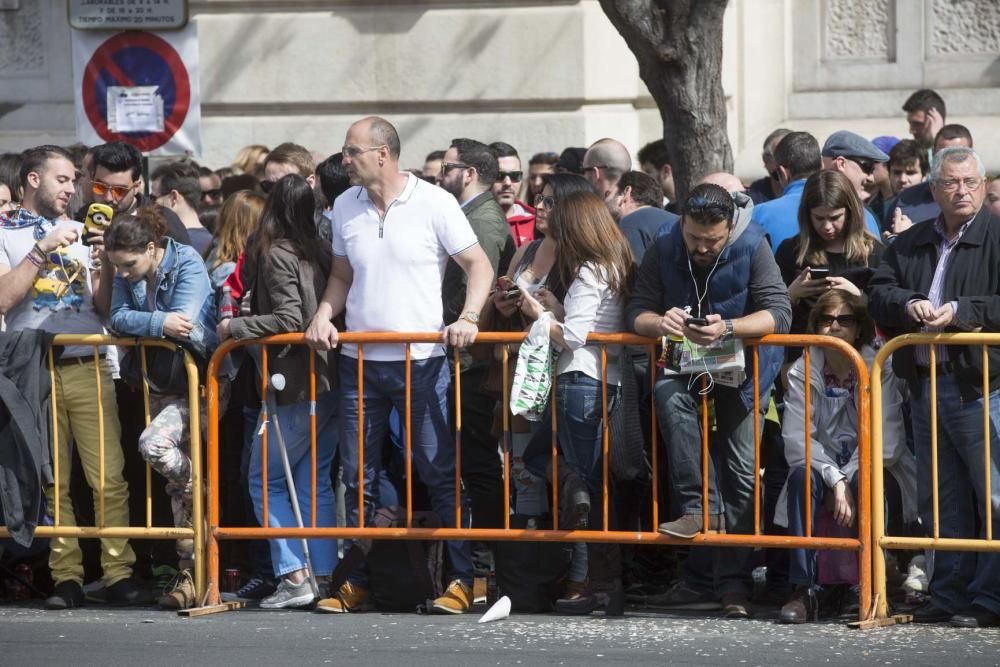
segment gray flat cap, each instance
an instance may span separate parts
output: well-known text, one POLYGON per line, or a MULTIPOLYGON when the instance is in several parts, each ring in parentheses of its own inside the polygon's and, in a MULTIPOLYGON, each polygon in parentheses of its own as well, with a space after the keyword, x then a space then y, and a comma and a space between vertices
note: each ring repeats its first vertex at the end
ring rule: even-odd
POLYGON ((822 156, 831 158, 841 156, 849 158, 860 158, 870 160, 874 162, 887 162, 890 157, 864 137, 849 131, 843 130, 831 134, 824 144, 822 151, 822 156))

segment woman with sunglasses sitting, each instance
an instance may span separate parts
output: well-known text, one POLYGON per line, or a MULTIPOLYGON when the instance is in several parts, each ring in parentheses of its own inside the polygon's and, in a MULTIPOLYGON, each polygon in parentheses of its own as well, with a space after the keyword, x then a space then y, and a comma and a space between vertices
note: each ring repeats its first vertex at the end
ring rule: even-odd
MULTIPOLYGON (((812 522, 814 536, 824 531, 818 529, 820 515, 845 531, 857 525, 858 425, 858 381, 853 363, 842 354, 829 348, 812 347, 807 368, 804 355, 789 370, 781 435, 790 472, 777 503, 775 523, 787 527, 790 535, 806 535, 806 521, 812 522), (805 515, 806 454, 805 450, 806 382, 810 389, 809 416, 811 518, 805 515)), ((899 507, 890 508, 889 515, 900 515, 905 524, 916 519, 916 461, 906 444, 902 408, 906 385, 892 373, 891 363, 887 360, 882 374, 884 463, 888 488, 891 477, 898 489, 899 507)), ((839 338, 857 350, 870 368, 876 353, 871 344, 876 333, 862 296, 835 288, 820 296, 807 317, 807 333, 839 338)), ((818 571, 816 550, 796 549, 791 551, 789 579, 796 589, 781 610, 780 621, 784 623, 805 623, 817 614, 817 584, 857 585, 857 571, 852 567, 831 567, 832 572, 818 571)), ((846 554, 856 562, 856 554, 846 554)))
POLYGON ((793 309, 793 319, 790 333, 803 333, 810 309, 821 295, 835 289, 842 290, 857 296, 861 296, 873 269, 879 263, 883 248, 879 240, 867 230, 862 203, 848 178, 836 171, 828 170, 814 173, 805 184, 798 213, 799 235, 784 240, 775 253, 775 258, 787 286, 793 309))
MULTIPOLYGON (((208 360, 218 343, 214 294, 204 262, 195 249, 166 236, 167 224, 159 206, 145 206, 130 214, 116 217, 104 235, 104 245, 108 259, 116 269, 112 298, 110 328, 119 335, 170 339, 183 344, 197 357, 208 360)), ((189 398, 186 392, 160 393, 152 389, 149 400, 151 421, 139 437, 139 450, 145 460, 168 481, 166 490, 171 499, 175 526, 191 528, 192 524, 192 480, 190 454, 189 398)), ((193 565, 193 540, 181 539, 176 542, 180 560, 179 575, 172 589, 159 599, 160 607, 178 609, 194 606, 195 598, 191 569, 193 565)), ((163 352, 146 350, 147 364, 152 364, 154 356, 163 352)), ((228 381, 220 385, 220 396, 227 396, 228 381)), ((202 424, 208 423, 202 406, 202 424)), ((224 400, 219 402, 221 411, 225 410, 224 400)))

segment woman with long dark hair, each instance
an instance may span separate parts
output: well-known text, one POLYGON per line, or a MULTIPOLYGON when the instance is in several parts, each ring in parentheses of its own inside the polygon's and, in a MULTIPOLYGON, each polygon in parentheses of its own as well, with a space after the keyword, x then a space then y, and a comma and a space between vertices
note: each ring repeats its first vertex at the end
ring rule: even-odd
MULTIPOLYGON (((315 199, 311 187, 300 175, 290 174, 277 181, 267 199, 256 237, 247 258, 250 263, 252 315, 222 321, 219 325, 220 338, 233 337, 239 340, 304 331, 324 290, 331 263, 330 251, 318 238, 314 220, 315 199)), ((272 349, 268 357, 268 392, 276 393, 277 419, 284 441, 304 525, 310 525, 312 501, 311 413, 316 414, 316 526, 335 525, 335 500, 330 481, 331 467, 338 445, 337 402, 334 392, 334 352, 315 352, 316 398, 313 408, 310 391, 310 351, 304 344, 272 349), (285 388, 271 386, 271 378, 278 374, 284 375, 285 388)), ((263 452, 261 426, 258 422, 251 451, 249 482, 254 508, 261 525, 293 527, 296 523, 276 436, 269 438, 267 457, 268 514, 265 519, 263 504, 263 452)), ((261 608, 272 609, 308 606, 315 598, 308 578, 307 565, 300 540, 270 539, 274 575, 281 578, 275 593, 261 602, 261 608)), ((309 540, 314 577, 329 577, 337 561, 336 540, 309 540)))
MULTIPOLYGON (((597 502, 603 491, 602 442, 603 402, 606 394, 609 414, 617 402, 620 382, 620 350, 609 348, 606 367, 602 367, 601 345, 587 343, 588 334, 621 332, 624 328, 624 305, 631 288, 634 264, 631 247, 612 218, 602 198, 592 191, 577 191, 561 199, 548 220, 549 236, 555 244, 556 261, 553 270, 561 283, 567 286, 561 312, 551 319, 549 332, 552 342, 561 349, 553 372, 558 376, 555 393, 558 443, 565 466, 585 487, 571 486, 561 481, 561 491, 569 497, 561 528, 601 530, 603 524, 602 502, 597 502)), ((602 561, 603 582, 591 577, 591 585, 603 588, 599 593, 575 595, 572 604, 562 610, 577 613, 587 613, 603 605, 609 613, 619 613, 623 604, 619 572, 609 572, 611 547, 589 544, 588 551, 591 562, 598 553, 602 561)), ((532 444, 525 454, 525 463, 535 474, 544 474, 550 453, 532 444)), ((518 298, 520 310, 530 320, 536 320, 548 309, 526 290, 518 298)))
POLYGON ((843 174, 830 170, 817 172, 805 182, 798 214, 799 234, 786 240, 776 249, 775 258, 788 289, 793 308, 792 334, 804 332, 809 312, 819 296, 834 289, 839 289, 858 296, 862 294, 873 269, 881 260, 882 244, 867 229, 862 204, 852 184, 843 174))

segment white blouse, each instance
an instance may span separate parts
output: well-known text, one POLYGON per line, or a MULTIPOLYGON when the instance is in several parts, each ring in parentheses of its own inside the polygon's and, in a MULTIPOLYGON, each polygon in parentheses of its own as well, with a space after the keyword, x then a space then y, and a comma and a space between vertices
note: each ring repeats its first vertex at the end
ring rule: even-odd
MULTIPOLYGON (((562 325, 566 346, 559 355, 557 366, 557 375, 577 370, 597 380, 601 380, 601 357, 599 344, 585 344, 589 333, 621 333, 624 329, 624 300, 608 287, 607 270, 586 263, 580 270, 568 289, 564 301, 565 317, 562 325)), ((608 345, 607 382, 613 385, 620 384, 619 356, 621 345, 608 345)))

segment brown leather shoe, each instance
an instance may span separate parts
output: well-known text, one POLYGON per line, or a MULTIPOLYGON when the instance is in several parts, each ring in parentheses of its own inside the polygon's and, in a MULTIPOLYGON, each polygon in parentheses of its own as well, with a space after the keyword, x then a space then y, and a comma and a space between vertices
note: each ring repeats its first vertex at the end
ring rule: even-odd
POLYGON ((728 593, 721 596, 723 616, 729 619, 748 619, 752 617, 752 612, 749 601, 746 595, 741 593, 728 593))
POLYGON ((815 618, 817 610, 815 597, 810 595, 808 587, 800 586, 796 588, 791 597, 782 607, 779 614, 779 620, 782 623, 793 624, 804 624, 815 618))
MULTIPOLYGON (((696 514, 686 514, 673 521, 660 524, 658 528, 659 532, 681 538, 690 539, 703 532, 703 520, 702 513, 696 514)), ((709 523, 708 528, 709 532, 725 533, 725 518, 723 514, 709 515, 709 523)))

